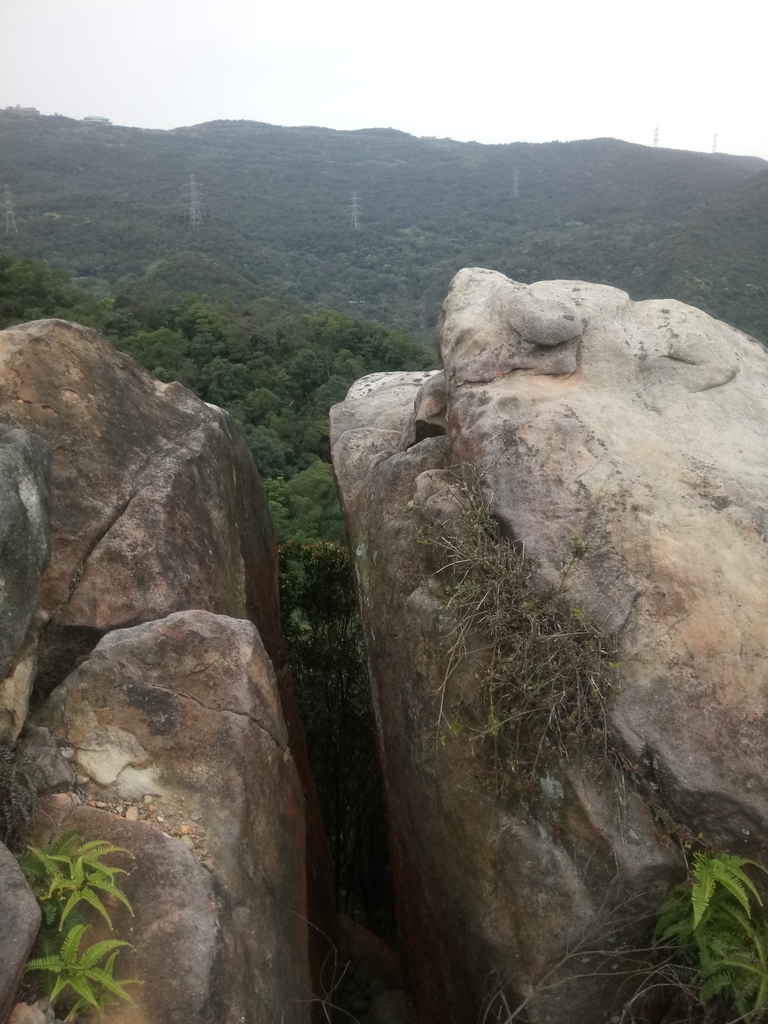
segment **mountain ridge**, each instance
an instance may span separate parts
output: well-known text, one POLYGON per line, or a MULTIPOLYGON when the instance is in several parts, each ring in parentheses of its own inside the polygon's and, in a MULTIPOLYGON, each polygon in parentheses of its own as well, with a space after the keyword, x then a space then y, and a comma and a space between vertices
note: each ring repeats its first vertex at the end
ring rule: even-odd
MULTIPOLYGON (((0 112, 0 180, 10 188, 20 235, 0 236, 0 251, 16 258, 43 259, 70 272, 95 295, 125 294, 148 301, 177 301, 191 290, 183 269, 203 259, 219 269, 193 285, 212 301, 240 303, 272 293, 311 307, 328 306, 426 336, 433 328, 449 281, 461 266, 491 266, 525 283, 544 278, 575 278, 622 287, 635 299, 659 296, 682 298, 768 341, 768 324, 741 276, 730 282, 737 298, 725 296, 715 280, 692 289, 684 274, 689 232, 709 231, 708 211, 743 193, 746 183, 768 169, 762 158, 655 149, 608 138, 568 142, 487 144, 417 137, 390 127, 342 131, 315 126, 283 127, 260 122, 219 120, 167 130, 93 125, 61 117, 26 117, 0 112), (203 187, 203 225, 191 230, 183 190, 192 173, 203 187), (352 192, 359 195, 360 230, 351 227, 352 192)), ((740 203, 764 202, 760 190, 740 203)), ((758 277, 768 256, 758 256, 758 277)))

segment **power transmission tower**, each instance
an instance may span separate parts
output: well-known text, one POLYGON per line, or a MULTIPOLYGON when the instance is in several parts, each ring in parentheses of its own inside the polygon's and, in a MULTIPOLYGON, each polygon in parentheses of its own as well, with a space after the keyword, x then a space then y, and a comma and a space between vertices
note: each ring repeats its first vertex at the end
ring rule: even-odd
POLYGON ((653 141, 654 148, 658 150, 659 140, 659 125, 656 125, 654 130, 653 141))
POLYGON ((717 153, 717 133, 715 133, 713 139, 712 148, 712 152, 713 154, 717 153))
POLYGON ((184 187, 190 189, 189 193, 186 197, 189 205, 189 219, 190 227, 194 228, 203 224, 200 184, 197 183, 194 175, 189 175, 189 183, 184 187))
POLYGON ((518 168, 514 167, 513 175, 512 198, 518 198, 519 194, 518 186, 519 182, 518 168))
POLYGON ((9 189, 5 184, 4 201, 5 199, 5 217, 6 235, 12 235, 10 234, 18 235, 18 232, 12 207, 11 197, 9 189))
POLYGON ((360 207, 360 201, 356 192, 352 196, 351 225, 353 229, 359 229, 360 227, 359 219, 360 207))

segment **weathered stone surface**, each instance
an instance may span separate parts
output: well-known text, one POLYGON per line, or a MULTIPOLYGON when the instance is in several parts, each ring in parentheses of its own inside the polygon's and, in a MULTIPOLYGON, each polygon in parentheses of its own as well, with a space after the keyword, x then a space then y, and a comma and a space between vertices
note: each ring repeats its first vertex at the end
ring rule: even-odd
POLYGON ((125 1024, 207 1024, 227 1020, 264 1024, 309 1021, 311 991, 307 947, 304 814, 301 787, 289 749, 274 673, 254 626, 249 622, 196 610, 108 634, 93 652, 52 695, 40 719, 75 748, 75 766, 92 781, 85 785, 90 800, 106 804, 147 803, 150 821, 132 820, 89 806, 72 807, 69 798, 54 798, 38 816, 38 828, 48 819, 51 831, 72 825, 88 837, 103 837, 134 852, 137 861, 124 887, 136 913, 130 937, 137 949, 121 958, 121 974, 145 982, 131 991, 138 1006, 113 1008, 110 1018, 125 1024))
POLYGON ((414 401, 413 412, 403 432, 400 445, 404 449, 428 437, 445 435, 447 431, 446 421, 447 409, 447 388, 444 372, 438 371, 430 375, 420 388, 414 401))
MULTIPOLYGON (((764 625, 768 615, 768 360, 762 346, 700 312, 672 301, 633 303, 616 289, 574 282, 544 282, 527 288, 483 269, 457 274, 444 307, 438 339, 447 381, 447 437, 428 437, 404 451, 380 425, 379 408, 365 422, 364 405, 356 398, 354 428, 339 436, 332 452, 353 549, 378 704, 376 713, 387 792, 401 920, 422 1023, 474 1020, 497 983, 510 1002, 528 998, 527 1020, 549 1024, 596 1024, 609 1019, 622 995, 597 977, 537 992, 543 974, 608 914, 614 924, 624 924, 616 882, 650 912, 682 864, 654 829, 641 794, 628 787, 622 809, 610 783, 549 764, 538 796, 500 798, 483 780, 483 771, 466 742, 439 723, 435 696, 447 669, 439 641, 446 624, 435 580, 436 558, 419 540, 423 524, 444 521, 456 509, 456 467, 466 466, 480 480, 507 537, 522 542, 552 579, 562 573, 575 532, 587 541, 588 553, 570 583, 572 600, 620 637, 623 692, 611 706, 611 738, 671 817, 712 846, 768 860, 768 812, 762 780, 768 770, 764 625)), ((450 681, 453 694, 472 689, 474 666, 461 665, 450 681)), ((412 409, 393 393, 389 420, 396 425, 412 409)))
POLYGON ((29 889, 14 857, 6 847, 0 843, 0 1021, 5 1020, 11 1009, 22 972, 27 962, 40 925, 41 913, 37 902, 29 889))
POLYGON ((38 610, 34 615, 24 640, 17 653, 8 675, 0 683, 0 741, 13 744, 20 733, 25 722, 36 677, 38 662, 38 634, 45 617, 38 610))
POLYGON ((542 289, 540 285, 521 285, 493 271, 476 268, 462 271, 454 278, 437 328, 440 351, 449 385, 456 386, 471 383, 484 383, 515 370, 524 370, 539 374, 560 374, 574 372, 577 367, 577 355, 583 329, 583 320, 576 305, 563 295, 542 289))
POLYGON ((351 387, 344 402, 334 407, 335 413, 331 421, 331 444, 333 445, 345 431, 376 422, 379 429, 402 430, 409 418, 412 404, 421 386, 439 371, 420 372, 374 373, 360 379, 351 387))
POLYGON ((273 593, 275 568, 271 550, 275 544, 261 484, 248 452, 227 414, 206 404, 178 384, 162 384, 92 330, 61 321, 35 321, 0 333, 0 421, 32 431, 49 441, 52 449, 53 535, 51 562, 44 579, 41 607, 51 621, 49 640, 60 630, 89 629, 104 632, 193 607, 239 617, 252 617, 264 635, 280 630, 273 593))
POLYGON ((47 998, 38 1000, 31 1004, 19 1003, 13 1008, 7 1024, 55 1024, 56 1016, 51 1002, 47 998))
POLYGON ((50 506, 50 450, 45 441, 24 430, 12 429, 0 424, 0 741, 13 742, 19 734, 27 711, 31 673, 19 665, 32 659, 34 644, 31 640, 22 648, 33 620, 40 595, 42 575, 48 563, 50 553, 49 534, 50 506))
POLYGON ((40 694, 51 691, 94 647, 104 633, 190 608, 251 620, 256 625, 277 676, 292 753, 300 772, 307 813, 308 870, 313 880, 309 916, 313 924, 313 962, 318 971, 328 952, 323 935, 333 935, 334 919, 331 858, 313 786, 281 630, 277 581, 276 543, 264 489, 249 452, 228 414, 203 402, 177 383, 162 384, 94 331, 59 320, 32 322, 0 333, 0 422, 28 429, 48 441, 52 450, 52 552, 27 657, 18 664, 13 681, 14 693, 26 692, 35 677, 35 635, 41 629, 35 686, 40 694))
POLYGON ((64 755, 56 738, 46 728, 29 725, 19 747, 19 752, 25 773, 39 795, 68 791, 74 788, 76 782, 75 773, 69 761, 64 755))

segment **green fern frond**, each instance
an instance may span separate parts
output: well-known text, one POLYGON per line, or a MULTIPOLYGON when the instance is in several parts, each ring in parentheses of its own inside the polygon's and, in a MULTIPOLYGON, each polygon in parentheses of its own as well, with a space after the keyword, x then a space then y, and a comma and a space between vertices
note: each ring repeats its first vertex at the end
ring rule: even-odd
POLYGON ((73 889, 72 879, 60 874, 52 878, 45 898, 50 899, 56 894, 73 889))
POLYGON ((707 1004, 717 995, 729 989, 732 989, 736 980, 736 976, 734 972, 729 970, 721 970, 709 977, 701 986, 699 992, 699 997, 702 1003, 707 1004))
POLYGON ((66 920, 72 909, 82 901, 85 901, 95 908, 108 923, 110 930, 112 930, 112 921, 106 909, 96 893, 90 888, 86 887, 78 891, 73 892, 66 904, 62 913, 59 925, 59 930, 61 931, 66 920))
POLYGON ((59 909, 57 905, 48 900, 40 901, 40 903, 44 925, 52 925, 58 915, 59 909))
POLYGON ((125 990, 124 986, 128 984, 139 983, 132 981, 118 981, 111 977, 111 973, 99 968, 93 968, 89 973, 93 980, 98 981, 104 988, 125 1000, 133 1004, 133 1000, 129 993, 125 990))
POLYGON ((30 960, 25 967, 25 971, 36 970, 42 970, 59 972, 63 969, 63 964, 60 957, 56 955, 52 955, 44 957, 38 958, 30 960))
POLYGON ((74 827, 70 827, 63 832, 49 843, 47 847, 50 853, 68 856, 82 843, 82 837, 74 827))
POLYGON ((745 982, 744 975, 754 974, 755 979, 763 978, 764 972, 759 964, 755 963, 748 955, 744 954, 739 955, 735 954, 722 961, 722 968, 731 969, 739 973, 742 977, 742 986, 745 982))
POLYGON ((93 840, 79 846, 78 853, 82 855, 90 862, 100 858, 109 854, 120 853, 125 853, 133 859, 134 855, 128 849, 115 846, 108 842, 103 840, 93 840))
POLYGON ((97 871, 108 875, 112 877, 116 874, 128 874, 125 869, 107 864, 103 861, 103 857, 117 853, 124 853, 133 859, 133 855, 128 850, 102 842, 97 847, 87 843, 79 852, 82 856, 84 862, 90 871, 97 871))
MULTIPOLYGON (((102 969, 112 978, 114 965, 116 958, 118 954, 118 951, 114 951, 111 955, 106 963, 102 969)), ((133 981, 127 981, 123 984, 128 984, 139 983, 133 981)))
MULTIPOLYGON (((60 991, 67 985, 71 986, 79 996, 89 1004, 99 1010, 101 1010, 101 1006, 94 993, 88 978, 83 974, 73 974, 67 978, 62 985, 60 991)), ((50 1001, 54 1001, 54 996, 52 996, 50 1001)), ((64 981, 60 977, 59 981, 64 981)))
POLYGON ((713 893, 715 888, 715 879, 710 875, 706 873, 702 873, 697 879, 692 891, 691 896, 693 911, 693 924, 694 928, 698 926, 709 905, 713 893))
POLYGON ((662 940, 677 939, 681 945, 684 938, 691 941, 693 932, 693 920, 691 910, 691 896, 689 887, 681 883, 672 888, 658 911, 654 937, 657 941, 662 940))
POLYGON ((45 865, 30 846, 26 853, 17 855, 16 859, 23 873, 30 879, 41 879, 45 877, 46 873, 45 865))
POLYGON ((28 855, 36 859, 43 868, 43 873, 53 878, 63 874, 56 861, 50 854, 43 850, 40 850, 34 847, 28 847, 28 855))
POLYGON ((81 887, 85 881, 85 874, 82 857, 77 857, 77 859, 72 862, 71 869, 71 878, 73 882, 77 887, 81 887))
MULTIPOLYGON (((126 941, 114 939, 107 939, 99 942, 88 948, 80 960, 79 966, 85 970, 89 970, 93 968, 101 958, 111 951, 116 950, 120 947, 125 947, 134 948, 126 941)), ((114 952, 109 961, 113 962, 118 952, 114 952)))
POLYGON ((755 924, 752 917, 743 910, 741 905, 734 904, 730 898, 727 890, 721 890, 722 896, 718 895, 711 903, 707 913, 714 918, 718 924, 715 934, 721 934, 725 937, 732 936, 735 943, 743 942, 745 937, 751 941, 755 934, 755 924))
POLYGON ((75 925, 70 930, 65 937, 62 944, 61 953, 61 958, 64 963, 70 966, 77 961, 79 945, 83 935, 90 927, 86 925, 75 925))
POLYGON ((751 908, 747 889, 751 892, 761 906, 762 902, 753 882, 742 869, 748 864, 766 870, 755 861, 735 855, 725 854, 715 857, 697 852, 694 857, 694 872, 695 880, 692 892, 692 901, 694 913, 694 928, 698 926, 704 913, 709 905, 716 885, 720 884, 731 893, 744 909, 751 918, 751 908))
POLYGON ((132 906, 124 892, 120 889, 109 879, 93 876, 90 880, 90 885, 106 892, 122 902, 132 916, 135 916, 132 906))

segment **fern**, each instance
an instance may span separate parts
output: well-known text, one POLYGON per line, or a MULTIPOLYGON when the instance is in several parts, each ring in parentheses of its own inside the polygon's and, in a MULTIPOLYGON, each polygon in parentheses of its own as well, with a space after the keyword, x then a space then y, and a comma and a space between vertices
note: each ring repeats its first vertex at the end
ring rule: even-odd
POLYGON ((125 853, 132 857, 129 851, 102 840, 84 842, 75 830, 69 830, 43 849, 28 846, 28 852, 18 858, 20 865, 27 876, 34 892, 42 906, 46 924, 51 924, 54 916, 60 931, 76 906, 84 901, 96 909, 112 929, 112 921, 96 890, 107 893, 121 902, 133 916, 133 910, 126 896, 115 882, 115 875, 127 873, 124 869, 107 864, 102 858, 115 853, 125 853))
POLYGON ((31 960, 26 967, 27 971, 51 972, 57 976, 49 997, 53 1003, 69 987, 79 996, 66 1019, 70 1022, 79 1011, 94 1007, 101 1015, 114 996, 132 1003, 132 998, 124 987, 137 981, 116 981, 113 976, 114 964, 119 947, 130 947, 130 943, 115 939, 104 940, 91 946, 80 957, 79 946, 83 935, 90 925, 74 925, 63 940, 59 954, 31 960), (109 959, 104 966, 98 966, 98 962, 110 953, 109 959))
POLYGON ((83 935, 89 927, 78 912, 84 904, 97 912, 112 929, 112 920, 100 896, 105 893, 116 899, 133 915, 131 905, 115 878, 126 871, 110 864, 104 858, 116 853, 132 854, 103 840, 85 841, 74 829, 70 829, 42 848, 30 847, 17 859, 42 909, 42 926, 35 945, 36 956, 27 964, 26 971, 40 972, 42 985, 52 1002, 75 994, 77 998, 67 1020, 79 1011, 94 1007, 102 1013, 106 1005, 119 999, 132 1000, 123 987, 134 982, 115 980, 112 973, 119 948, 131 944, 117 939, 108 939, 91 945, 80 957, 79 948, 83 935), (104 965, 98 963, 106 956, 110 957, 104 965))
POLYGON ((694 875, 696 879, 692 892, 692 900, 694 915, 694 927, 698 926, 708 907, 717 883, 724 886, 743 907, 748 916, 752 916, 747 888, 762 906, 762 901, 753 883, 743 870, 744 866, 750 865, 767 870, 753 860, 729 854, 713 857, 697 852, 694 857, 694 875))
POLYGON ((673 887, 658 913, 655 935, 656 941, 673 945, 693 968, 701 1002, 706 1005, 718 996, 734 1007, 745 1021, 752 1021, 757 1013, 768 1004, 768 922, 760 915, 754 915, 750 895, 762 906, 762 901, 754 884, 743 869, 749 865, 766 870, 754 861, 731 854, 713 856, 696 853, 691 883, 673 887))

